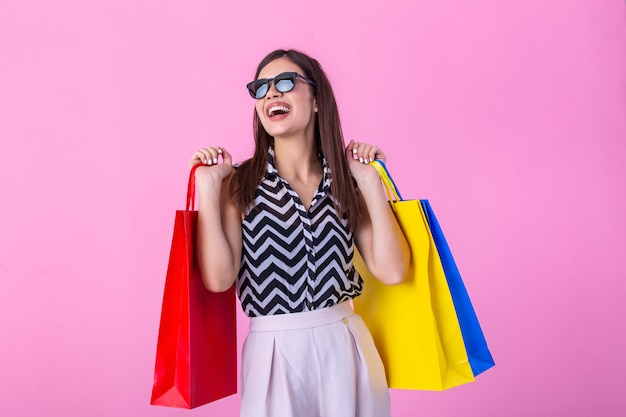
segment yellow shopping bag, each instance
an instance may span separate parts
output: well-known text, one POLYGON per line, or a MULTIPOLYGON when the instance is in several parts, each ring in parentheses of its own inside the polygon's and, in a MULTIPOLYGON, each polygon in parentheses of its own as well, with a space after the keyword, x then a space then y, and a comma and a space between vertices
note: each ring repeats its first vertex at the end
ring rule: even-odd
POLYGON ((363 293, 354 300, 354 309, 363 319, 371 332, 384 364, 390 388, 422 390, 443 390, 475 380, 470 366, 456 312, 440 259, 424 213, 419 200, 400 200, 392 180, 381 165, 374 162, 387 191, 395 216, 411 248, 411 266, 404 283, 394 286, 389 286, 381 283, 368 271, 361 256, 356 251, 353 264, 364 279, 365 285, 363 293))

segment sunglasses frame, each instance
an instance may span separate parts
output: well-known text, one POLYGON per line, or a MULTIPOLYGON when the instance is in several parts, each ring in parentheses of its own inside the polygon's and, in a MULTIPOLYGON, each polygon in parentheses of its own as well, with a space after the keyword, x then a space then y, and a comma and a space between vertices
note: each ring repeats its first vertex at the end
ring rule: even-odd
POLYGON ((251 82, 246 85, 248 91, 252 98, 257 99, 261 99, 265 98, 270 88, 270 83, 274 83, 274 88, 281 93, 285 93, 290 91, 295 88, 297 77, 303 80, 309 84, 315 87, 316 83, 304 76, 296 72, 284 72, 279 74, 272 78, 268 78, 258 79, 251 82), (276 78, 279 82, 284 80, 288 80, 292 81, 292 86, 288 89, 282 90, 277 87, 276 78), (256 92, 264 86, 267 86, 267 89, 261 98, 257 96, 256 92), (256 85, 257 87, 253 92, 252 87, 256 85))

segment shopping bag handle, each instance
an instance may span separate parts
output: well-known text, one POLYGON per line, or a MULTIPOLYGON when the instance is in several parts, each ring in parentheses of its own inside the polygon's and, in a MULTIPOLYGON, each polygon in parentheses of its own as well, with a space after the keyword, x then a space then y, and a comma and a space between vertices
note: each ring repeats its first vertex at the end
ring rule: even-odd
MULTIPOLYGON (((370 163, 377 171, 385 188, 388 198, 390 202, 398 201, 402 201, 403 199, 400 192, 392 178, 384 162, 378 159, 370 163)), ((187 211, 195 209, 195 172, 197 168, 205 165, 200 163, 195 165, 191 168, 189 176, 186 206, 187 211)))
POLYGON ((385 188, 389 201, 393 203, 395 201, 402 201, 403 199, 400 192, 392 178, 385 164, 382 160, 376 160, 370 163, 377 171, 385 188))
POLYGON ((188 183, 188 187, 186 205, 186 211, 189 211, 191 206, 191 211, 195 210, 195 172, 197 168, 205 165, 200 163, 193 166, 190 171, 188 183))

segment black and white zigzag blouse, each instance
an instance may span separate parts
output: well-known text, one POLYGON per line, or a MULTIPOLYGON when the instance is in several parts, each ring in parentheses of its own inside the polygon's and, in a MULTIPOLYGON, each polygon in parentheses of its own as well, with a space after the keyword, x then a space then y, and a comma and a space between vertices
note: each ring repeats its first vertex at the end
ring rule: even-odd
POLYGON ((270 149, 267 171, 255 194, 256 209, 251 205, 242 222, 243 246, 242 262, 236 285, 244 312, 251 317, 308 311, 331 306, 358 296, 362 292, 363 281, 353 266, 354 242, 345 216, 339 217, 333 205, 333 197, 330 192, 330 171, 323 157, 323 177, 307 213, 296 192, 279 176, 274 163, 274 151, 270 149))

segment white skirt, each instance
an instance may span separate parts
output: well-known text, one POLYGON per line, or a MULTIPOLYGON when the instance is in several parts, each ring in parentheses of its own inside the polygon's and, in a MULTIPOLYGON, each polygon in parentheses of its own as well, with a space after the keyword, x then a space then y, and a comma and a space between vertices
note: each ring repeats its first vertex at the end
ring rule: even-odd
POLYGON ((250 318, 250 331, 243 346, 241 417, 391 417, 390 400, 384 368, 369 331, 360 317, 353 312, 348 301, 335 306, 308 312, 250 318))

